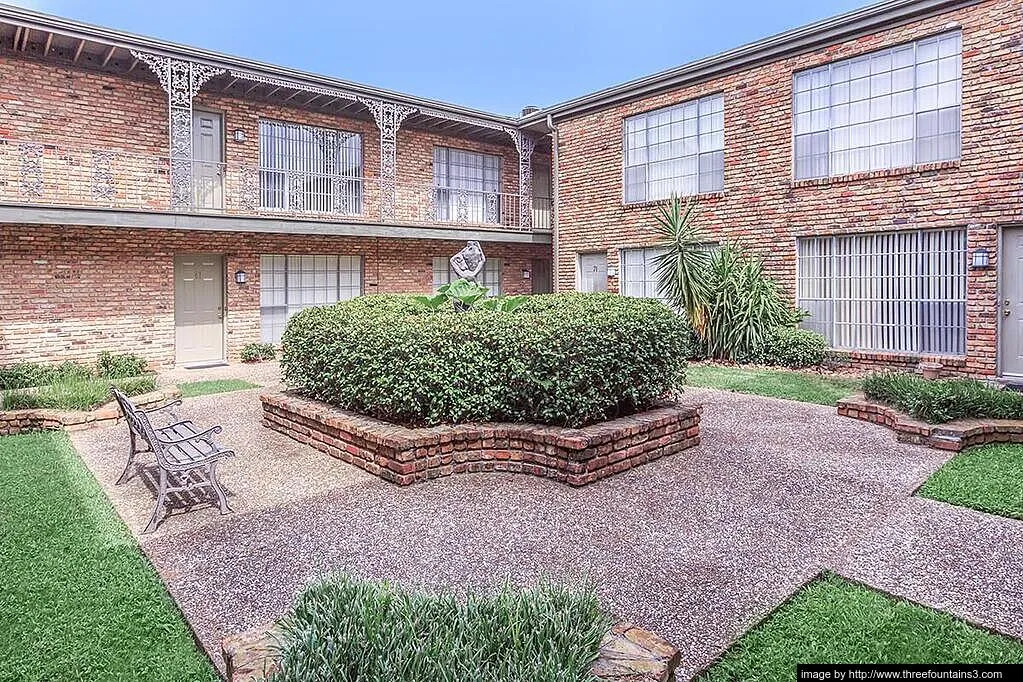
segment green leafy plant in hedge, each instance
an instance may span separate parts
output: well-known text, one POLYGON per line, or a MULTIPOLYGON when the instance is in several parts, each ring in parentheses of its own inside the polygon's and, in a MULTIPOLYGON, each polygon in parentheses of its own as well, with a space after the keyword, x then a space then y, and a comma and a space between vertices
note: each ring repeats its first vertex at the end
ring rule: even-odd
POLYGON ((952 379, 926 380, 916 375, 897 372, 884 372, 868 376, 863 383, 863 390, 866 397, 887 404, 916 418, 931 423, 942 423, 965 418, 1023 419, 1023 395, 1014 391, 995 388, 973 379, 952 379))
POLYGON ((576 427, 644 410, 682 386, 684 380, 686 326, 682 318, 657 301, 606 294, 551 294, 526 297, 513 312, 476 305, 461 312, 449 307, 434 310, 415 297, 387 295, 361 297, 334 305, 303 310, 288 321, 283 340, 282 370, 286 381, 312 397, 346 409, 393 422, 416 425, 478 421, 538 423, 576 427))
POLYGON ((439 310, 450 307, 460 311, 464 311, 476 306, 493 310, 512 312, 522 305, 526 298, 525 296, 494 297, 488 297, 488 289, 480 284, 461 278, 438 288, 437 293, 432 296, 416 296, 416 300, 426 307, 432 310, 439 310))
POLYGON ((274 345, 270 343, 250 343, 243 347, 240 354, 242 362, 257 362, 276 359, 276 349, 274 345))

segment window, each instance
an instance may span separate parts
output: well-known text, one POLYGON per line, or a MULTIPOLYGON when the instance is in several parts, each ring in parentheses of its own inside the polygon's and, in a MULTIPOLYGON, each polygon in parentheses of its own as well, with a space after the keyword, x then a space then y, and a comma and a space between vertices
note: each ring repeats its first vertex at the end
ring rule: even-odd
POLYGON ((308 307, 333 303, 359 296, 362 292, 362 256, 312 255, 289 256, 279 255, 262 255, 260 277, 260 308, 262 341, 272 343, 279 343, 287 320, 290 316, 308 307))
MULTIPOLYGON (((501 285, 502 259, 498 258, 487 258, 484 269, 477 278, 477 282, 487 287, 490 296, 500 296, 502 292, 501 285)), ((433 262, 433 287, 435 291, 440 287, 460 278, 451 268, 449 259, 444 257, 434 257, 433 262)))
POLYGON ((362 212, 362 139, 358 133, 265 120, 260 122, 260 207, 264 209, 354 215, 362 212))
POLYGON ((959 159, 960 153, 961 33, 954 32, 797 73, 794 77, 794 105, 795 179, 835 176, 866 171, 905 167, 930 162, 959 159))
POLYGON ((434 147, 434 185, 436 189, 437 220, 464 223, 484 223, 499 224, 501 211, 500 200, 500 156, 490 155, 443 147, 434 147))
POLYGON ((723 95, 713 95, 625 119, 625 202, 630 203, 665 199, 673 194, 684 195, 721 191, 724 185, 723 155, 724 145, 723 95))
POLYGON ((965 353, 966 307, 966 231, 962 229, 803 238, 797 242, 797 305, 811 313, 802 326, 823 334, 835 349, 961 355, 965 353))
POLYGON ((623 249, 621 253, 622 261, 622 293, 627 296, 662 299, 658 293, 658 284, 656 274, 656 258, 665 251, 658 248, 636 248, 634 249, 623 249))

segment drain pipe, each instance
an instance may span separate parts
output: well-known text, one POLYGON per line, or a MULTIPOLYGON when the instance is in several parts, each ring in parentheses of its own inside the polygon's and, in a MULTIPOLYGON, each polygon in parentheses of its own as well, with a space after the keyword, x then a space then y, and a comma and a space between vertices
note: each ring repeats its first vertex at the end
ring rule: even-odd
POLYGON ((552 165, 551 174, 552 184, 552 266, 551 270, 552 284, 552 291, 558 292, 559 250, 558 234, 559 218, 559 173, 558 150, 559 143, 558 130, 554 123, 551 113, 546 115, 546 123, 551 135, 552 143, 552 165))

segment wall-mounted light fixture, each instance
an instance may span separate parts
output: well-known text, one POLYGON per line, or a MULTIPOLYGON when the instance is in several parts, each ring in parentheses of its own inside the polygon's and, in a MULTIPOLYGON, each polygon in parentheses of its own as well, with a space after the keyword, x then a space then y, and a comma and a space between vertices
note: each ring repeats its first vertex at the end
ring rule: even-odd
POLYGON ((245 142, 247 138, 246 133, 240 129, 236 129, 233 133, 233 137, 234 141, 239 142, 245 142))
POLYGON ((522 272, 522 278, 525 279, 530 279, 531 274, 529 270, 527 269, 523 269, 522 272))
POLYGON ((607 268, 607 276, 610 277, 617 277, 618 273, 618 269, 616 267, 612 266, 607 268))
POLYGON ((235 282, 240 285, 243 285, 247 283, 247 273, 243 270, 239 270, 234 274, 235 282))
POLYGON ((971 267, 974 269, 985 269, 990 267, 990 255, 988 250, 983 247, 977 247, 972 254, 971 267))

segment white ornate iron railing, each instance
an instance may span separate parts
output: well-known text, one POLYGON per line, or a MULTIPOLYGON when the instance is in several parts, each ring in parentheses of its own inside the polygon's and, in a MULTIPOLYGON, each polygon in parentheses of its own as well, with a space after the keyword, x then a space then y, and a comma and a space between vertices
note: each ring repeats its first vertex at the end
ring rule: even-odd
POLYGON ((397 183, 392 185, 376 178, 264 168, 254 165, 221 163, 137 154, 130 151, 82 148, 0 138, 0 203, 163 212, 178 211, 246 216, 280 216, 329 221, 381 222, 438 225, 470 225, 543 230, 551 229, 551 199, 534 196, 531 211, 521 212, 519 194, 397 183), (191 187, 187 202, 171 201, 171 175, 179 182, 184 176, 191 187), (393 191, 393 217, 382 218, 384 199, 393 191), (524 226, 523 212, 532 224, 524 226))

